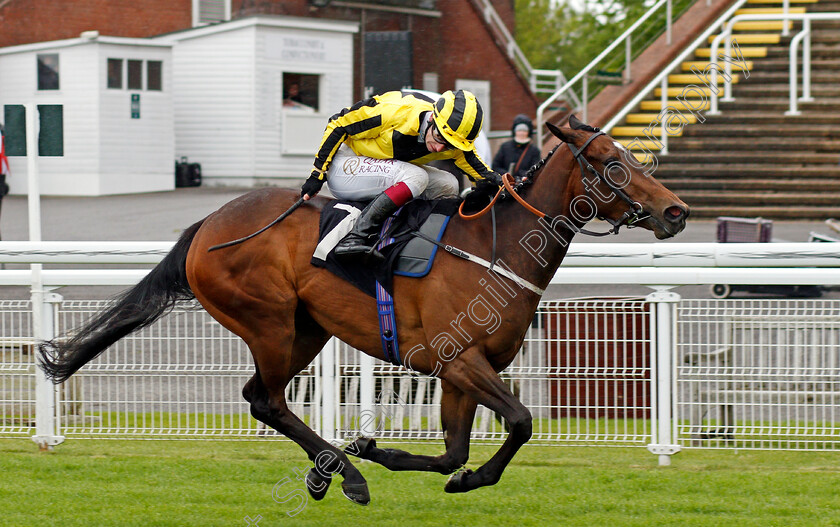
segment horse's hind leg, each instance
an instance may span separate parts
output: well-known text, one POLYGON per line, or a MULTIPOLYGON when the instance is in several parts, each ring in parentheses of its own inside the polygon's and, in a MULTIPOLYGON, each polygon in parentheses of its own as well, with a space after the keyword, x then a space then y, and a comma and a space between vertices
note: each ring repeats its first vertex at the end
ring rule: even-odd
POLYGON ((298 331, 289 352, 284 349, 282 336, 270 331, 265 332, 258 341, 249 343, 257 366, 257 374, 248 382, 243 390, 243 395, 251 404, 251 412, 254 417, 295 441, 315 464, 315 468, 307 476, 307 487, 311 495, 318 500, 324 497, 333 473, 338 473, 344 478, 342 489, 345 496, 356 503, 367 504, 370 499, 366 481, 361 474, 350 462, 344 453, 320 437, 301 420, 289 410, 285 397, 285 388, 289 381, 313 359, 321 349, 329 336, 322 329, 315 334, 310 331, 298 331))
POLYGON ((466 464, 469 454, 469 439, 477 404, 473 399, 446 381, 442 382, 443 393, 441 401, 441 418, 446 450, 443 455, 435 456, 415 455, 402 450, 377 448, 374 439, 361 438, 348 445, 345 452, 376 462, 393 471, 408 470, 438 472, 442 474, 449 474, 466 464))

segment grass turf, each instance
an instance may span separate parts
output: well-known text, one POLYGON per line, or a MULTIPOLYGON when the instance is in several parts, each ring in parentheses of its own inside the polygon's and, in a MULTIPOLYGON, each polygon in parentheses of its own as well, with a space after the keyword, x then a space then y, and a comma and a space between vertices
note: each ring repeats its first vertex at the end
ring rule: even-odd
MULTIPOLYGON (((144 441, 72 440, 43 454, 28 440, 0 439, 0 500, 3 525, 125 526, 242 525, 342 525, 412 525, 668 526, 840 526, 840 455, 836 452, 746 452, 689 450, 674 457, 672 467, 657 467, 657 458, 641 448, 567 448, 526 446, 516 457, 497 485, 458 495, 444 494, 445 475, 390 471, 372 463, 356 463, 369 482, 372 500, 366 508, 351 503, 341 495, 338 477, 323 502, 301 501, 303 486, 293 471, 311 466, 299 448, 288 442, 144 441), (302 510, 293 517, 286 513, 302 505, 302 510)), ((474 469, 495 452, 495 446, 473 445, 469 467, 474 469)), ((423 454, 438 454, 443 446, 436 444, 402 444, 404 449, 423 454)))

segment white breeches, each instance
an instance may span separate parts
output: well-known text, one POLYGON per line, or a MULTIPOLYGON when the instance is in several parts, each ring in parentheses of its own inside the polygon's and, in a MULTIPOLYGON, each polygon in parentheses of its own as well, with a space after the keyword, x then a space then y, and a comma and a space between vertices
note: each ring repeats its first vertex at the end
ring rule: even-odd
POLYGON ((366 200, 374 197, 390 187, 401 182, 406 184, 414 198, 420 197, 431 200, 446 197, 457 197, 459 190, 458 179, 449 172, 425 165, 419 166, 407 162, 390 159, 377 159, 356 155, 347 145, 342 145, 334 157, 327 173, 327 183, 332 193, 336 198, 348 200, 366 200))

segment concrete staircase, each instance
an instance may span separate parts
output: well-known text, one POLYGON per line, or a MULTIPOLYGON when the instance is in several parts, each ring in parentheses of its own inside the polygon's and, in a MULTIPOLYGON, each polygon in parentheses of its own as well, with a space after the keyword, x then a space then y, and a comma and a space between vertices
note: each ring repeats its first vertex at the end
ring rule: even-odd
MULTIPOLYGON (((740 73, 733 89, 734 102, 720 102, 721 115, 709 116, 703 113, 709 108, 697 96, 692 103, 706 119, 702 124, 675 99, 686 84, 700 84, 691 67, 702 71, 710 54, 709 47, 695 50, 696 60, 682 64, 684 75, 670 75, 668 99, 692 124, 685 125, 679 135, 668 137, 668 154, 659 154, 655 141, 645 140, 640 142, 656 154, 659 164, 654 176, 692 206, 692 217, 709 218, 725 215, 785 219, 822 220, 828 217, 840 217, 840 21, 812 23, 812 103, 799 102, 800 116, 785 116, 789 106, 789 37, 781 37, 782 22, 747 22, 736 25, 734 37, 748 62, 749 78, 740 73)), ((645 137, 645 133, 659 135, 656 118, 661 106, 659 89, 649 99, 642 102, 638 112, 627 116, 625 126, 614 127, 610 134, 626 144, 645 137)), ((791 0, 792 12, 840 12, 840 0, 791 0)), ((751 0, 747 12, 780 12, 781 1, 751 0)), ((794 22, 791 37, 798 32, 799 24, 794 22)))

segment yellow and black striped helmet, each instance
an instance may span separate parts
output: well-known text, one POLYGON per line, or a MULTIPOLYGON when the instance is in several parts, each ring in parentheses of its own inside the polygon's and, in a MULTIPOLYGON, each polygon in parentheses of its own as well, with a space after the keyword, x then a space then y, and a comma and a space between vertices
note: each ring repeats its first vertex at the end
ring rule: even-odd
POLYGON ((483 121, 483 111, 474 94, 464 90, 458 90, 454 92, 450 90, 444 93, 437 101, 434 106, 434 121, 439 131, 450 144, 463 151, 467 151, 473 149, 473 144, 481 129, 483 121))

